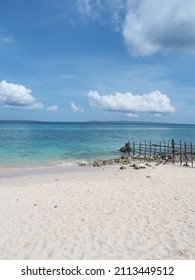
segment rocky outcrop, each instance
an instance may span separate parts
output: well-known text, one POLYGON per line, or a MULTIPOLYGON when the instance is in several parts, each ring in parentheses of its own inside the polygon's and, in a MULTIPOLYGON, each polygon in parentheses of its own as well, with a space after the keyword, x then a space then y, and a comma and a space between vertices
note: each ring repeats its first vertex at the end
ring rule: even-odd
POLYGON ((131 148, 129 145, 129 143, 126 143, 125 146, 121 147, 119 151, 125 153, 130 153, 132 149, 131 148))
POLYGON ((81 166, 84 166, 103 167, 107 165, 121 165, 120 170, 127 169, 123 166, 127 165, 130 167, 132 167, 137 170, 146 168, 146 166, 150 166, 150 167, 152 166, 146 163, 145 166, 143 163, 139 162, 134 162, 134 159, 133 159, 129 157, 121 156, 120 158, 108 159, 99 159, 95 160, 92 162, 82 162, 78 163, 80 167, 81 166))

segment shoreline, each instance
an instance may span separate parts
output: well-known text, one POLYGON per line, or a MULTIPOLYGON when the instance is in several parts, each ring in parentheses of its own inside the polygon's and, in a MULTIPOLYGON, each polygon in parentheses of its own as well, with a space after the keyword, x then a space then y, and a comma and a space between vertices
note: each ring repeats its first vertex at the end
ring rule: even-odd
MULTIPOLYGON (((102 168, 109 167, 111 168, 124 166, 125 167, 132 167, 133 163, 135 165, 145 166, 146 167, 150 165, 152 166, 165 165, 178 167, 193 168, 190 164, 187 166, 183 163, 181 166, 179 162, 172 163, 168 162, 164 163, 157 160, 151 159, 147 159, 136 157, 130 157, 126 155, 122 155, 118 157, 99 157, 96 159, 79 159, 65 160, 60 163, 55 163, 40 164, 29 166, 30 165, 12 166, 3 166, 5 167, 0 166, 0 178, 12 177, 16 177, 28 175, 38 175, 51 173, 74 172, 84 171, 84 167, 89 168, 102 168)), ((195 167, 195 161, 194 164, 195 167)))
POLYGON ((48 168, 46 173, 42 169, 38 172, 22 174, 16 177, 8 176, 0 179, 0 209, 1 213, 0 220, 0 259, 8 260, 25 259, 54 259, 58 260, 63 259, 85 260, 96 259, 134 259, 138 260, 145 259, 195 259, 195 212, 194 208, 195 194, 194 190, 195 173, 193 168, 169 164, 156 166, 152 164, 139 169, 127 166, 123 169, 120 164, 97 167, 74 166, 52 170, 48 168))
POLYGON ((9 167, 0 167, 0 178, 17 177, 28 175, 38 175, 52 173, 67 172, 74 171, 76 172, 78 166, 76 162, 67 162, 66 164, 60 165, 40 165, 34 166, 28 167, 30 166, 9 167))
POLYGON ((76 165, 80 162, 88 162, 88 163, 98 159, 99 160, 106 159, 104 160, 110 159, 114 159, 114 158, 122 156, 122 154, 117 154, 119 155, 108 156, 104 156, 90 157, 74 158, 59 160, 49 160, 44 162, 39 162, 39 161, 36 163, 30 164, 27 162, 22 163, 18 164, 10 164, 0 165, 0 172, 4 170, 24 169, 37 169, 46 168, 67 167, 72 165, 76 165))

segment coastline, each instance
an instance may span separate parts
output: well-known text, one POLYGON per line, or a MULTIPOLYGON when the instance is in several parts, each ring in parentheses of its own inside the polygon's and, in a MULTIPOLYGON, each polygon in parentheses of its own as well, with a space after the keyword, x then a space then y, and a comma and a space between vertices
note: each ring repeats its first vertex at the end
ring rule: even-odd
POLYGON ((28 175, 38 175, 54 173, 67 172, 75 172, 77 171, 79 166, 78 165, 76 161, 68 161, 60 164, 55 164, 28 166, 24 165, 24 166, 0 167, 0 178, 18 177, 28 175))
POLYGON ((72 166, 54 169, 42 169, 37 172, 5 177, 0 179, 0 208, 1 212, 0 223, 0 259, 87 259, 195 259, 195 230, 194 203, 195 197, 194 190, 195 174, 193 168, 168 164, 156 166, 152 165, 138 170, 128 166, 124 169, 120 169, 121 164, 112 166, 94 167, 72 166))

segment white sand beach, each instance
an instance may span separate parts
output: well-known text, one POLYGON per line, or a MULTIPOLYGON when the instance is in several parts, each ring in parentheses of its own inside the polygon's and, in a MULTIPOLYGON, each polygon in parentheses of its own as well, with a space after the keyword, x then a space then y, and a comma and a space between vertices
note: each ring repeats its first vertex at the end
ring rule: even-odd
POLYGON ((10 170, 0 169, 0 259, 14 260, 19 259, 54 259, 58 260, 63 259, 99 259, 103 260, 110 259, 195 259, 195 168, 168 164, 166 165, 152 166, 137 170, 128 166, 123 171, 116 165, 96 168, 92 167, 47 168, 34 171, 10 170))

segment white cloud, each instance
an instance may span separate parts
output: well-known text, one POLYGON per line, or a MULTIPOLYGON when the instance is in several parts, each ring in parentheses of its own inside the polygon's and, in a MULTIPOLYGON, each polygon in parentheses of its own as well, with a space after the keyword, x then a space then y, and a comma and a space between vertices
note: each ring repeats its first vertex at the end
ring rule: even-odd
POLYGON ((126 113, 126 116, 131 118, 134 117, 138 117, 138 115, 134 113, 126 113))
POLYGON ((70 103, 72 111, 75 113, 83 113, 84 111, 85 110, 81 108, 76 106, 73 102, 70 103))
POLYGON ((43 105, 34 98, 31 94, 32 90, 25 87, 25 86, 12 83, 9 83, 4 80, 0 82, 0 105, 2 105, 6 107, 18 108, 31 109, 42 109, 43 105))
POLYGON ((111 111, 117 111, 121 112, 134 114, 141 113, 164 114, 169 114, 174 113, 175 109, 170 103, 170 99, 165 95, 158 91, 155 91, 147 94, 139 95, 134 95, 131 93, 116 93, 113 95, 105 95, 101 96, 97 91, 90 91, 88 94, 90 105, 104 110, 111 111))
POLYGON ((114 28, 114 29, 118 30, 122 23, 122 16, 124 17, 123 13, 125 9, 127 0, 77 0, 77 3, 78 9, 82 16, 86 16, 93 19, 93 20, 98 19, 101 23, 105 24, 106 22, 110 24, 111 23, 114 28))
POLYGON ((64 110, 57 107, 59 106, 55 105, 51 105, 52 106, 48 106, 46 109, 47 111, 54 112, 59 112, 64 110))
POLYGON ((194 0, 147 0, 79 0, 77 1, 80 12, 84 15, 100 21, 101 24, 106 22, 112 25, 113 28, 119 30, 122 34, 130 55, 137 56, 149 56, 161 51, 180 51, 195 55, 195 17, 194 0))
POLYGON ((156 0, 138 1, 136 7, 134 2, 130 1, 127 9, 126 14, 123 32, 124 38, 129 51, 132 55, 139 56, 148 56, 162 50, 177 50, 195 54, 195 32, 194 28, 195 22, 195 9, 193 9, 194 4, 194 0, 156 0))
POLYGON ((87 14, 87 16, 91 14, 91 9, 92 9, 91 7, 90 0, 77 0, 77 2, 78 8, 80 13, 86 16, 87 14))

